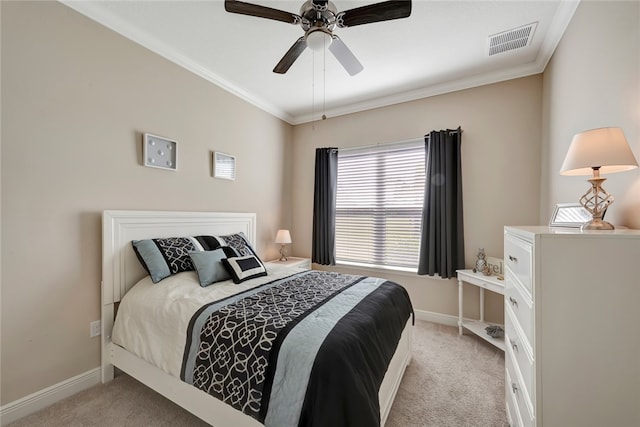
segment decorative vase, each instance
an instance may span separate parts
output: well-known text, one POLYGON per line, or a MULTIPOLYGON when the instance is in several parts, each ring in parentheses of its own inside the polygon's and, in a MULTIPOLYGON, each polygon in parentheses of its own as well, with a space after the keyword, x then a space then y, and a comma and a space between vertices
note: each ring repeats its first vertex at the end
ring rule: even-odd
POLYGON ((485 269, 485 268, 489 267, 487 265, 485 251, 484 253, 484 248, 479 248, 475 265, 474 272, 483 273, 485 269))

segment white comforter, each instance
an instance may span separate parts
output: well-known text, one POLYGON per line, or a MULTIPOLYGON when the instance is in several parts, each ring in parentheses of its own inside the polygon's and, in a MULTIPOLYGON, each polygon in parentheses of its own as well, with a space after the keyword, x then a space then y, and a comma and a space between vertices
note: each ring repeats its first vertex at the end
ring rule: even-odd
POLYGON ((185 343, 187 328, 190 320, 198 309, 209 302, 216 301, 257 286, 302 271, 276 265, 267 265, 268 275, 237 284, 230 280, 213 284, 207 287, 200 287, 196 271, 183 272, 169 277, 154 285, 148 275, 129 290, 120 303, 114 325, 112 336, 112 342, 124 348, 179 379, 185 343))

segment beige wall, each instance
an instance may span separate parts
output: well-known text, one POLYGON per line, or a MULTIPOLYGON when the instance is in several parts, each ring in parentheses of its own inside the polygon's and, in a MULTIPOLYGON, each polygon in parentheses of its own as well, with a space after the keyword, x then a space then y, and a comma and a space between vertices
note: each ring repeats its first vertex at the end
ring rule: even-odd
POLYGON ((56 2, 2 2, 2 210, 1 403, 5 404, 99 366, 99 338, 89 339, 89 322, 100 318, 101 240, 101 211, 105 209, 131 209, 258 212, 258 251, 265 259, 276 258, 278 249, 272 242, 276 229, 287 225, 284 163, 292 138, 292 127, 56 2), (178 172, 141 167, 141 136, 146 131, 178 140, 178 172), (237 155, 238 177, 235 183, 211 178, 211 153, 213 149, 237 155))
MULTIPOLYGON (((589 129, 608 126, 618 126, 622 128, 636 157, 640 162, 640 1, 583 1, 579 6, 544 74, 543 153, 542 166, 541 222, 547 221, 556 203, 575 202, 589 187, 585 177, 567 177, 558 174, 574 133, 589 129)), ((603 186, 617 199, 604 218, 615 224, 640 229, 640 168, 629 172, 604 175, 607 179, 603 186)))
MULTIPOLYGON (((469 268, 474 264, 478 247, 484 247, 488 255, 503 258, 503 225, 537 224, 539 205, 540 136, 542 103, 542 77, 538 75, 349 115, 294 127, 292 203, 292 224, 293 252, 300 256, 310 256, 312 222, 315 148, 331 146, 345 148, 418 138, 434 129, 456 128, 459 124, 463 128, 462 147, 463 187, 466 258, 469 268)), ((407 286, 415 309, 457 316, 457 282, 408 274, 375 273, 407 286)), ((498 295, 488 295, 486 318, 495 321, 502 321, 502 301, 498 295)), ((478 316, 478 289, 468 288, 465 311, 470 316, 478 316)), ((342 267, 335 270, 359 273, 363 271, 342 267)))

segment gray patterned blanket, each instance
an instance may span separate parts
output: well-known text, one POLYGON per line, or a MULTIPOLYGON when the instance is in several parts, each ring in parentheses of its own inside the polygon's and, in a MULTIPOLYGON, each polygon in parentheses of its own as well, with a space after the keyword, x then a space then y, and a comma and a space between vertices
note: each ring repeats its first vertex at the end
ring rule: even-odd
POLYGON ((406 290, 397 284, 381 279, 317 271, 307 271, 268 283, 226 299, 208 304, 200 309, 190 321, 182 367, 181 378, 268 426, 374 426, 380 424, 378 395, 379 387, 412 309, 406 290))

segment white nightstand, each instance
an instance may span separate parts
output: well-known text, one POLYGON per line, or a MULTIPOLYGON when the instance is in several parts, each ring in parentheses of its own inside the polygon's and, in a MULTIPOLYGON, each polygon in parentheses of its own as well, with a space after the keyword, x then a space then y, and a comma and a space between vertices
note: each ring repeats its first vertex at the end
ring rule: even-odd
POLYGON ((483 274, 475 273, 470 269, 466 270, 457 270, 457 274, 459 286, 458 292, 459 302, 458 324, 459 328, 459 334, 462 334, 463 328, 467 329, 482 338, 504 351, 505 349, 505 342, 504 338, 493 338, 486 333, 485 328, 491 324, 484 322, 484 289, 503 295, 505 287, 504 280, 498 280, 497 276, 484 276, 483 274), (463 317, 463 282, 480 287, 480 319, 477 321, 465 321, 463 317))
POLYGON ((267 267, 270 265, 284 266, 290 268, 295 268, 300 269, 307 270, 311 269, 311 260, 308 258, 288 257, 287 261, 272 260, 265 263, 267 267))

